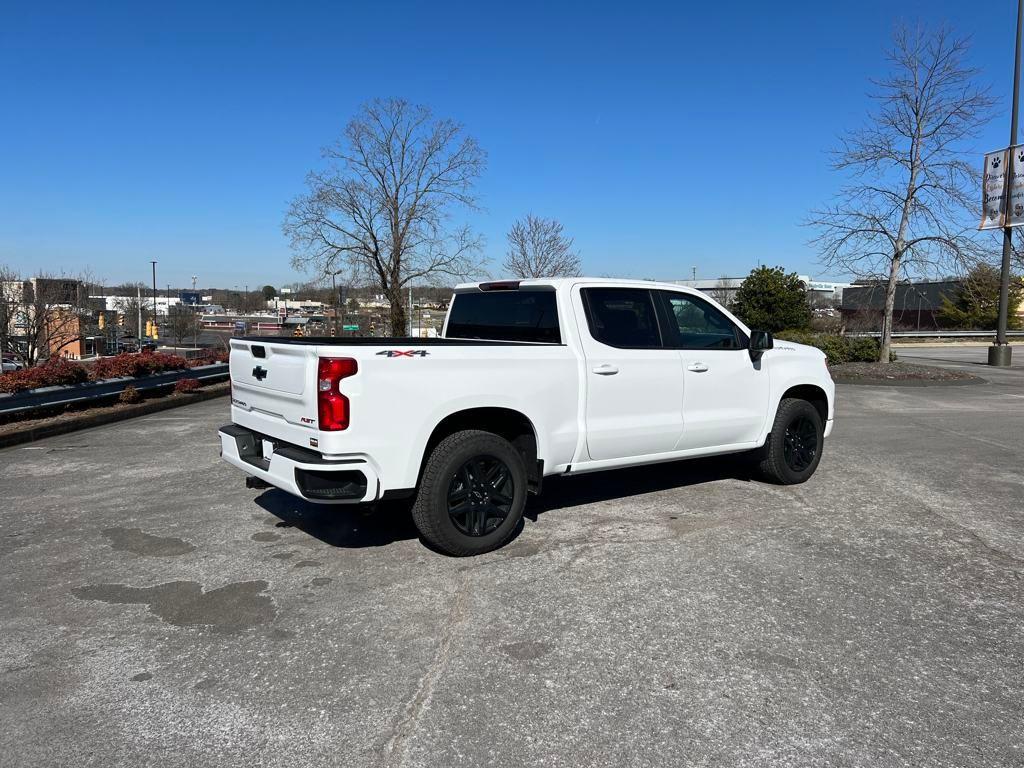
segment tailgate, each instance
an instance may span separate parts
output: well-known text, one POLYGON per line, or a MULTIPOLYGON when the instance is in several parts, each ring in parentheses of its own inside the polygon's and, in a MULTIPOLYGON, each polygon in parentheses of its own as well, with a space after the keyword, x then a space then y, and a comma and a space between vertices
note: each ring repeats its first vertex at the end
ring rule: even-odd
POLYGON ((290 344, 279 344, 231 340, 230 371, 232 382, 245 384, 259 389, 296 395, 302 395, 307 385, 307 363, 312 347, 290 344))
POLYGON ((315 428, 316 410, 316 396, 314 383, 317 361, 316 346, 290 343, 277 343, 273 340, 231 339, 230 344, 230 372, 233 406, 252 413, 274 417, 275 421, 315 428))

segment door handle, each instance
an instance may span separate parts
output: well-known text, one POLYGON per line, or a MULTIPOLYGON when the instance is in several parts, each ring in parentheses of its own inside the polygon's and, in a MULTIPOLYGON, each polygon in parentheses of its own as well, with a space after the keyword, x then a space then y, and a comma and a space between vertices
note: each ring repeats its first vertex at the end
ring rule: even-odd
POLYGON ((619 370, 616 366, 608 364, 603 364, 593 368, 593 373, 600 375, 612 375, 617 374, 619 370))
POLYGON ((708 366, 702 362, 695 362, 688 366, 687 370, 694 372, 705 372, 709 370, 708 366))

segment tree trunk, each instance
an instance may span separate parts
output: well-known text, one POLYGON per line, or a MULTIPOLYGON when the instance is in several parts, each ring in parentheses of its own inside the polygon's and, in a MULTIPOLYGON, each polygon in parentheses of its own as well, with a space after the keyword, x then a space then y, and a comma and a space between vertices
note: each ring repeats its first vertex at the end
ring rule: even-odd
POLYGON ((879 362, 888 363, 890 359, 890 355, 895 295, 899 277, 900 264, 902 255, 893 257, 890 267, 890 272, 887 283, 884 309, 883 314, 882 331, 879 358, 879 362))
POLYGON ((407 314, 404 299, 403 290, 399 289, 389 292, 390 310, 389 315, 390 335, 394 337, 407 336, 407 331, 406 325, 407 321, 407 314))

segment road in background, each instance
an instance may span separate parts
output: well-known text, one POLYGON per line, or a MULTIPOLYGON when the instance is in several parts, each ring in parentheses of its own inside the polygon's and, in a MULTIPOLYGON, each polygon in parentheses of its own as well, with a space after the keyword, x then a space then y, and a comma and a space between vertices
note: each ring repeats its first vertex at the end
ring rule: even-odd
POLYGON ((424 548, 401 507, 370 514, 304 504, 276 490, 247 491, 238 472, 219 461, 216 428, 227 420, 226 401, 215 401, 0 452, 0 722, 0 755, 16 766, 425 766, 840 765, 1017 766, 1024 763, 1024 633, 1024 473, 1024 370, 999 371, 997 383, 907 389, 840 385, 837 425, 818 473, 804 486, 780 487, 752 481, 738 462, 719 458, 548 481, 517 539, 504 549, 476 559, 445 558, 424 548))

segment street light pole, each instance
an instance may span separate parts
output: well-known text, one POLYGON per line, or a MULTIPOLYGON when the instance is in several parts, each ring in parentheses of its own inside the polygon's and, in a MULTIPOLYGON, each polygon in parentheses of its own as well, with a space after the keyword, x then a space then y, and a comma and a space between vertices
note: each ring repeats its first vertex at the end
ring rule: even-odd
MULTIPOLYGON (((1010 266, 1012 251, 1012 228, 1008 226, 1004 228, 1001 270, 1001 280, 997 332, 995 344, 990 347, 988 353, 988 365, 1006 367, 1011 365, 1012 350, 1007 341, 1009 298, 1010 266)), ((1015 52, 1014 79, 1012 95, 1011 127, 1010 132, 1010 151, 1013 152, 1017 141, 1021 61, 1022 26, 1024 22, 1024 0, 1018 0, 1015 52)), ((1010 171, 1016 174, 1016 164, 1011 156, 1010 171)))
POLYGON ((157 319, 157 294, 156 271, 156 267, 157 261, 153 260, 151 261, 152 269, 153 293, 153 324, 156 325, 157 319))

